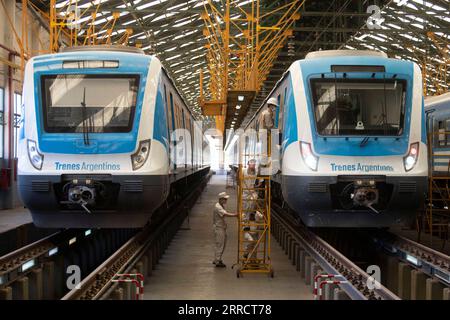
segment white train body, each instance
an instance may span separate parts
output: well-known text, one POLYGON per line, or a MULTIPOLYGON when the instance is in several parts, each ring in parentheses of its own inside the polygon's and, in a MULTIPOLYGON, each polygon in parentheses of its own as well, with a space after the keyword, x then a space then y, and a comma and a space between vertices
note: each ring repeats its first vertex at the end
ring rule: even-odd
POLYGON ((23 202, 32 212, 34 223, 39 226, 50 227, 140 227, 147 223, 153 211, 166 200, 172 183, 180 179, 192 177, 208 168, 203 160, 202 144, 186 144, 190 156, 182 163, 172 164, 170 155, 176 129, 185 129, 193 132, 197 123, 157 58, 137 52, 125 52, 101 48, 85 49, 35 57, 28 61, 25 72, 23 96, 24 100, 23 121, 18 148, 18 185, 23 202))
MULTIPOLYGON (((274 173, 274 196, 282 197, 309 227, 379 227, 412 222, 426 194, 428 170, 426 136, 421 74, 419 67, 412 62, 387 58, 384 54, 367 51, 339 51, 311 52, 304 60, 294 62, 266 99, 276 98, 280 105, 275 114, 275 127, 281 136, 279 146, 281 162, 280 171, 274 173)), ((246 129, 258 129, 259 116, 268 107, 264 104, 246 129)))

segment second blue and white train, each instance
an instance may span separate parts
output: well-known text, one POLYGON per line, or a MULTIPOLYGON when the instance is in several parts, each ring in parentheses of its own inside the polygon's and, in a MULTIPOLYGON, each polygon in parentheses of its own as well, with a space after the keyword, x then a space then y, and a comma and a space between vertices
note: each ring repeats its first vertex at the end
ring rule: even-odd
MULTIPOLYGON (((427 144, 421 71, 417 64, 409 61, 388 58, 384 53, 369 51, 340 50, 313 52, 307 55, 305 59, 294 62, 267 97, 277 99, 279 106, 275 113, 275 129, 279 130, 280 171, 273 173, 273 197, 286 202, 308 227, 386 227, 399 224, 408 224, 414 221, 417 209, 422 206, 427 188, 427 144)), ((244 130, 259 130, 259 118, 267 107, 264 103, 244 130)), ((246 153, 261 153, 259 141, 249 138, 245 147, 246 153)))

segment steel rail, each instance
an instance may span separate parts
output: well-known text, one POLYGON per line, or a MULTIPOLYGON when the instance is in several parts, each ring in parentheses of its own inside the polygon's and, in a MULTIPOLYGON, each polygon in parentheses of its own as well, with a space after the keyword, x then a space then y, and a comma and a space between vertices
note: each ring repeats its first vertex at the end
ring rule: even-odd
POLYGON ((169 243, 171 238, 176 232, 184 220, 186 209, 191 206, 200 194, 210 175, 208 175, 198 186, 189 192, 189 194, 179 201, 171 205, 167 211, 172 213, 157 226, 150 225, 146 227, 139 233, 129 240, 123 245, 112 255, 81 281, 79 285, 64 296, 61 300, 102 300, 107 298, 119 284, 111 281, 117 273, 129 273, 134 266, 151 247, 156 245, 157 254, 161 254, 169 243))
POLYGON ((385 233, 374 237, 379 244, 392 255, 395 255, 398 259, 407 263, 413 267, 422 271, 429 276, 438 278, 442 283, 449 287, 450 287, 450 256, 407 238, 390 232, 385 233))
POLYGON ((282 214, 279 212, 285 211, 279 206, 273 203, 272 208, 272 219, 274 223, 274 233, 276 237, 281 235, 281 241, 285 244, 291 245, 292 241, 296 241, 298 245, 308 253, 321 267, 324 272, 342 276, 348 282, 338 285, 352 300, 399 300, 401 299, 385 287, 369 278, 371 276, 364 271, 325 241, 305 227, 289 219, 287 214, 282 214), (368 287, 370 281, 374 287, 372 291, 368 287), (279 228, 284 230, 275 230, 279 228))
POLYGON ((56 232, 52 234, 20 248, 4 255, 0 257, 0 285, 4 286, 8 285, 32 270, 35 267, 40 265, 45 259, 58 251, 62 245, 68 244, 68 241, 83 231, 74 232, 74 230, 66 229, 65 230, 56 232))

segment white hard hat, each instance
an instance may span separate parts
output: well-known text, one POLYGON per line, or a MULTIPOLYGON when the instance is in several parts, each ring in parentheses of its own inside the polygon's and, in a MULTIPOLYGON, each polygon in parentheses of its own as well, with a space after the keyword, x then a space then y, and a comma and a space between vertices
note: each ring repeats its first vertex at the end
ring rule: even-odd
POLYGON ((276 98, 272 97, 267 101, 268 106, 269 105, 274 105, 278 107, 279 107, 278 100, 276 98))
POLYGON ((219 199, 228 199, 230 197, 226 192, 222 192, 218 194, 219 199))

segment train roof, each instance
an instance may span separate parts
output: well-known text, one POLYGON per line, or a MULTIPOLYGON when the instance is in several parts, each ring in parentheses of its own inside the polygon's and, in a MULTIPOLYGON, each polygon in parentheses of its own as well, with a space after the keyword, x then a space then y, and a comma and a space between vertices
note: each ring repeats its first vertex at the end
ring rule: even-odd
POLYGON ((143 50, 139 48, 135 47, 120 45, 93 45, 89 46, 82 46, 66 47, 62 47, 60 50, 61 53, 72 52, 84 52, 101 51, 120 52, 133 53, 140 54, 144 55, 145 54, 143 50))
POLYGON ((450 112, 450 92, 441 95, 428 97, 424 99, 425 110, 430 112, 433 111, 440 111, 449 110, 450 112))
POLYGON ((433 96, 429 97, 424 100, 425 110, 426 114, 432 114, 434 118, 439 119, 447 119, 450 115, 450 92, 437 96, 433 96))
POLYGON ((426 108, 431 107, 440 107, 446 105, 450 105, 450 92, 436 96, 432 96, 425 98, 425 106, 426 108))
POLYGON ((305 57, 305 60, 319 58, 331 57, 342 56, 359 56, 357 57, 366 56, 377 57, 388 58, 387 54, 383 52, 370 50, 324 50, 320 51, 316 51, 308 53, 305 57))

